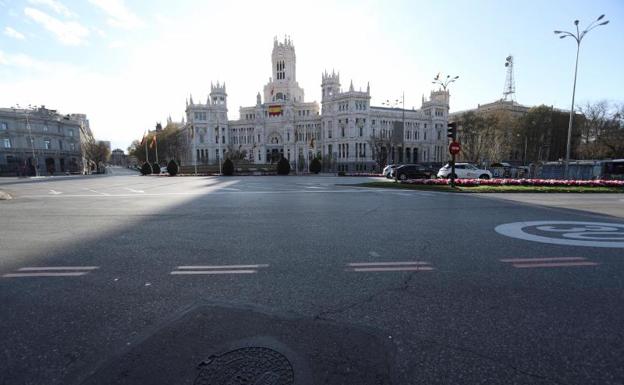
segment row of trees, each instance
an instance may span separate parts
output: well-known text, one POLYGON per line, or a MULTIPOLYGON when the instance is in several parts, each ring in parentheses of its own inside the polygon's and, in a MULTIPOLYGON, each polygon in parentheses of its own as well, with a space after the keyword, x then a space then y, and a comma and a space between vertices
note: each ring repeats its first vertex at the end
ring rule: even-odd
POLYGON ((176 124, 170 122, 162 129, 158 123, 156 131, 149 132, 147 136, 143 138, 143 141, 135 140, 128 149, 129 156, 135 156, 141 164, 146 161, 146 142, 147 144, 147 154, 150 161, 155 162, 157 153, 159 159, 177 160, 178 164, 182 156, 187 150, 187 142, 182 131, 176 124), (157 139, 154 141, 154 136, 157 139))
MULTIPOLYGON (((554 161, 565 158, 569 117, 569 113, 542 105, 531 109, 525 114, 514 113, 510 111, 501 111, 482 113, 471 111, 462 115, 459 119, 460 126, 459 139, 462 145, 460 160, 478 163, 490 163, 504 161, 515 161, 527 164, 542 161, 554 161)), ((579 159, 624 158, 624 104, 618 105, 602 101, 597 103, 588 103, 580 108, 574 118, 571 139, 571 159, 579 159)))
POLYGON ((95 167, 97 173, 103 172, 105 165, 110 158, 111 153, 109 148, 106 143, 102 141, 98 141, 90 137, 83 145, 84 157, 89 163, 95 167))

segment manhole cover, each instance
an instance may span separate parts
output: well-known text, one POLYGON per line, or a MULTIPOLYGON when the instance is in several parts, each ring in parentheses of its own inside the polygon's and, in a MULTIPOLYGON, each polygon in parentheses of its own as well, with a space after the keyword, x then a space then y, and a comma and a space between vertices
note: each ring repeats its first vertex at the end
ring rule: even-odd
POLYGON ((230 351, 220 355, 211 356, 208 360, 202 363, 200 372, 195 381, 194 385, 294 385, 294 374, 292 366, 285 356, 274 350, 262 347, 248 347, 230 351))

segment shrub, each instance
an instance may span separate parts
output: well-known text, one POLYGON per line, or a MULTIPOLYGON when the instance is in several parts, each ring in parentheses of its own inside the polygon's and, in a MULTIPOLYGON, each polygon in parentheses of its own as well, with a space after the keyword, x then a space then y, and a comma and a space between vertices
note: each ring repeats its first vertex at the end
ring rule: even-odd
POLYGON ((289 174, 291 169, 289 161, 285 158, 281 158, 277 165, 277 171, 278 175, 287 175, 289 174))
POLYGON ((146 162, 141 167, 140 171, 142 175, 148 175, 152 173, 152 168, 150 164, 146 162))
POLYGON ((319 158, 315 158, 311 161, 310 166, 310 172, 317 174, 321 171, 322 166, 321 162, 319 158))
POLYGON ((160 165, 158 163, 154 162, 152 165, 152 173, 156 174, 160 174, 160 165))
POLYGON ((168 163, 167 168, 167 172, 168 172, 170 176, 174 176, 178 174, 179 168, 176 162, 173 159, 168 163))
POLYGON ((234 173, 234 165, 232 161, 228 158, 223 162, 222 167, 222 174, 226 176, 232 176, 234 173))

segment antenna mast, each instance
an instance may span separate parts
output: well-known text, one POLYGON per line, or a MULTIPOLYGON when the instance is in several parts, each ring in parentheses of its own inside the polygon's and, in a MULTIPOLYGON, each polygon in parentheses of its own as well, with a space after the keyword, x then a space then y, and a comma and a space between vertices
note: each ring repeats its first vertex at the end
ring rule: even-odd
POLYGON ((505 64, 506 69, 507 67, 505 84, 503 94, 503 101, 510 101, 515 102, 515 83, 513 71, 513 56, 509 55, 506 59, 505 64))

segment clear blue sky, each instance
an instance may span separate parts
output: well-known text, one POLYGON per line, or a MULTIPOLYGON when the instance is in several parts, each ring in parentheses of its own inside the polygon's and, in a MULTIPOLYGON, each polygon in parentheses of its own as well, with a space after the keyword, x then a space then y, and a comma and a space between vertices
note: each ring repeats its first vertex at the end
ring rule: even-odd
POLYGON ((404 90, 408 107, 420 107, 421 96, 430 94, 432 77, 439 72, 461 76, 451 89, 451 110, 465 109, 501 98, 505 77, 504 59, 509 54, 514 54, 517 100, 526 105, 546 104, 569 109, 574 66, 575 42, 556 38, 553 29, 573 30, 573 20, 580 19, 582 27, 604 12, 611 23, 593 30, 582 43, 576 100, 580 103, 604 99, 624 103, 624 25, 624 0, 582 1, 298 1, 277 3, 256 1, 169 1, 91 0, 83 1, 51 0, 0 0, 0 106, 40 104, 65 112, 87 113, 97 137, 112 140, 113 146, 125 148, 147 128, 171 115, 177 121, 183 116, 185 99, 192 92, 195 101, 205 100, 212 80, 227 82, 229 117, 237 118, 239 105, 251 105, 270 75, 270 52, 274 36, 290 35, 297 49, 297 79, 306 92, 306 100, 319 100, 321 71, 334 68, 340 71, 343 89, 353 80, 357 89, 370 81, 373 104, 399 97, 404 90))

